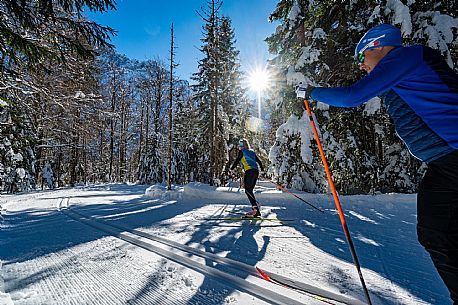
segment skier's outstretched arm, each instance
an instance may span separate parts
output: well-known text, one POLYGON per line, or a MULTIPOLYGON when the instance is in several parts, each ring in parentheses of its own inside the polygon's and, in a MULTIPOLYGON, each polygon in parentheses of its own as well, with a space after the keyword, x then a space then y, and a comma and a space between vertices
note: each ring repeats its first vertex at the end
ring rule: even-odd
POLYGON ((355 107, 360 105, 372 98, 381 94, 389 90, 403 80, 414 74, 416 65, 422 60, 417 53, 412 54, 403 49, 395 49, 379 62, 372 72, 351 86, 347 87, 324 88, 320 87, 314 88, 311 92, 311 96, 314 100, 339 107, 355 107))
POLYGON ((243 154, 241 150, 240 152, 239 150, 238 155, 236 159, 232 165, 231 168, 231 170, 234 170, 241 160, 243 156, 243 154))

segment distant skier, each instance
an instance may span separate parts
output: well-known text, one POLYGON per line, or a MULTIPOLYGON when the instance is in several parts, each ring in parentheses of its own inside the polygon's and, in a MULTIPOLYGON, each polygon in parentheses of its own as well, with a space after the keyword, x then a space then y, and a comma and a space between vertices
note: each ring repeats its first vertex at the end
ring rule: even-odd
POLYGON ((257 202, 253 190, 259 175, 259 172, 257 164, 258 164, 262 172, 264 167, 254 151, 250 149, 250 145, 246 139, 241 139, 239 142, 239 151, 238 156, 231 167, 231 171, 235 169, 239 162, 242 164, 245 172, 244 175, 244 182, 245 192, 250 202, 252 207, 252 211, 248 212, 246 216, 255 217, 260 217, 260 207, 257 202))
MULTIPOLYGON (((458 305, 458 76, 447 64, 438 51, 422 45, 403 47, 400 30, 392 25, 382 24, 371 29, 361 38, 355 50, 355 59, 368 75, 349 87, 325 88, 311 88, 311 99, 339 107, 355 107, 378 95, 384 95, 384 102, 388 113, 393 120, 398 134, 413 155, 427 164, 428 169, 419 187, 417 198, 417 232, 419 241, 429 253, 435 266, 450 292, 454 304, 458 305)), ((305 94, 308 90, 306 85, 300 85, 296 91, 298 97, 305 98, 305 94)))

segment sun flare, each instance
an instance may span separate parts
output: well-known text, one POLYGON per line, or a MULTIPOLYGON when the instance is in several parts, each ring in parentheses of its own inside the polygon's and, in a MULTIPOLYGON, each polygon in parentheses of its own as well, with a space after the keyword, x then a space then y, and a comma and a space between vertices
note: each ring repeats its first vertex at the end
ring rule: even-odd
POLYGON ((265 69, 261 69, 257 68, 257 69, 250 73, 249 76, 249 84, 251 89, 257 92, 265 90, 267 88, 270 81, 270 77, 268 71, 265 69))

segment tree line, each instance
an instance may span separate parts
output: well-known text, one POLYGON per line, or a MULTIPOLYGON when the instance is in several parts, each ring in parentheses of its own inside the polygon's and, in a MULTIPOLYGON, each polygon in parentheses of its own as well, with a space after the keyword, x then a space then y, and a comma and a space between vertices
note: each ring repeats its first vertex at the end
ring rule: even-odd
POLYGON ((96 182, 183 183, 193 181, 220 184, 228 177, 227 168, 232 143, 241 137, 243 117, 247 115, 248 100, 242 87, 238 52, 235 48, 235 35, 229 17, 219 15, 222 2, 210 0, 197 13, 202 17, 203 25, 202 51, 203 57, 195 74, 196 85, 190 86, 188 82, 174 77, 174 69, 178 67, 174 60, 173 31, 168 64, 162 59, 136 61, 116 53, 108 40, 116 31, 88 20, 83 13, 84 9, 102 12, 115 8, 115 1, 86 0, 82 1, 39 1, 30 3, 23 1, 1 1, 2 14, 9 17, 0 26, 2 61, 0 99, 0 190, 10 192, 23 191, 39 187, 47 188, 96 182))
MULTIPOLYGON (((115 9, 115 0, 0 1, 0 11, 4 17, 0 23, 0 192, 15 192, 44 187, 48 188, 97 182, 182 183, 197 181, 221 186, 233 178, 227 169, 236 156, 238 139, 245 137, 250 139, 261 157, 270 161, 269 175, 283 186, 314 192, 327 191, 326 178, 302 104, 294 95, 294 85, 301 81, 321 86, 349 85, 363 76, 353 61, 353 50, 359 39, 368 28, 383 22, 398 25, 407 44, 422 43, 440 50, 451 67, 457 61, 457 6, 455 1, 414 2, 397 0, 357 1, 326 1, 280 0, 270 16, 271 21, 278 23, 277 30, 265 40, 273 57, 268 65, 274 80, 266 104, 270 109, 267 126, 261 133, 248 130, 246 126, 253 110, 245 88, 230 17, 221 14, 222 0, 209 0, 196 12, 202 19, 201 58, 191 84, 173 75, 179 67, 174 60, 173 31, 171 35, 169 58, 138 61, 116 53, 109 41, 115 30, 85 18, 84 10, 103 12, 115 9)), ((384 109, 382 96, 356 109, 343 109, 312 103, 329 163, 338 189, 341 193, 414 192, 423 171, 421 163, 411 157, 396 135, 392 124, 384 109)))

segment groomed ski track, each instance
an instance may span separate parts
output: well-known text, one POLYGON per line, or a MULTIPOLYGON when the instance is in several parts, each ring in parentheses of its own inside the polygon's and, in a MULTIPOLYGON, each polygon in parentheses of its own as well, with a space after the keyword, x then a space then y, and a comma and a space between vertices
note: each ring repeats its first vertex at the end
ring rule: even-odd
MULTIPOLYGON (((258 194, 264 205, 263 216, 296 219, 292 224, 272 224, 265 222, 247 222, 205 221, 204 218, 226 216, 227 211, 244 211, 249 209, 245 197, 237 189, 227 188, 215 189, 198 183, 176 188, 168 193, 163 185, 154 186, 115 184, 94 185, 1 196, 0 241, 0 305, 125 305, 171 304, 202 305, 210 304, 231 305, 253 305, 276 304, 259 298, 227 280, 200 272, 133 244, 70 217, 57 208, 71 205, 69 209, 108 224, 134 229, 192 248, 246 264, 291 279, 288 283, 302 289, 304 284, 356 300, 364 300, 346 250, 337 216, 330 208, 322 215, 294 203, 282 194, 272 193, 272 189, 262 189, 258 194), (70 204, 61 198, 70 198, 70 204)), ((391 194, 387 195, 345 197, 347 216, 365 267, 364 271, 375 304, 395 305, 400 304, 451 304, 444 289, 440 287, 430 259, 415 239, 415 195, 391 194)), ((184 256, 204 265, 214 268, 308 305, 321 305, 326 304, 293 290, 276 284, 264 285, 248 272, 142 237, 143 241, 184 256)), ((329 207, 329 195, 303 195, 320 207, 329 207)), ((117 233, 129 233, 125 230, 111 227, 117 233)))
MULTIPOLYGON (((224 285, 228 285, 235 290, 246 293, 269 304, 289 304, 293 305, 306 304, 353 304, 357 305, 364 304, 358 300, 348 299, 348 302, 343 303, 328 299, 321 301, 311 294, 305 293, 300 293, 273 283, 267 282, 259 277, 259 274, 255 267, 229 258, 219 256, 212 253, 203 251, 157 236, 152 235, 135 229, 131 229, 121 226, 107 223, 92 216, 83 214, 74 210, 69 203, 71 198, 60 198, 58 202, 57 206, 60 211, 72 219, 113 236, 134 245, 159 255, 164 258, 186 267, 217 280, 221 280, 224 285), (222 271, 212 266, 224 266, 227 271, 222 271), (199 262, 199 259, 205 258, 205 263, 199 262), (241 276, 233 275, 240 274, 241 276)), ((213 304, 213 301, 210 299, 200 304, 213 304)), ((116 304, 110 302, 99 304, 116 304)), ((152 299, 156 300, 161 296, 157 296, 152 299)))

